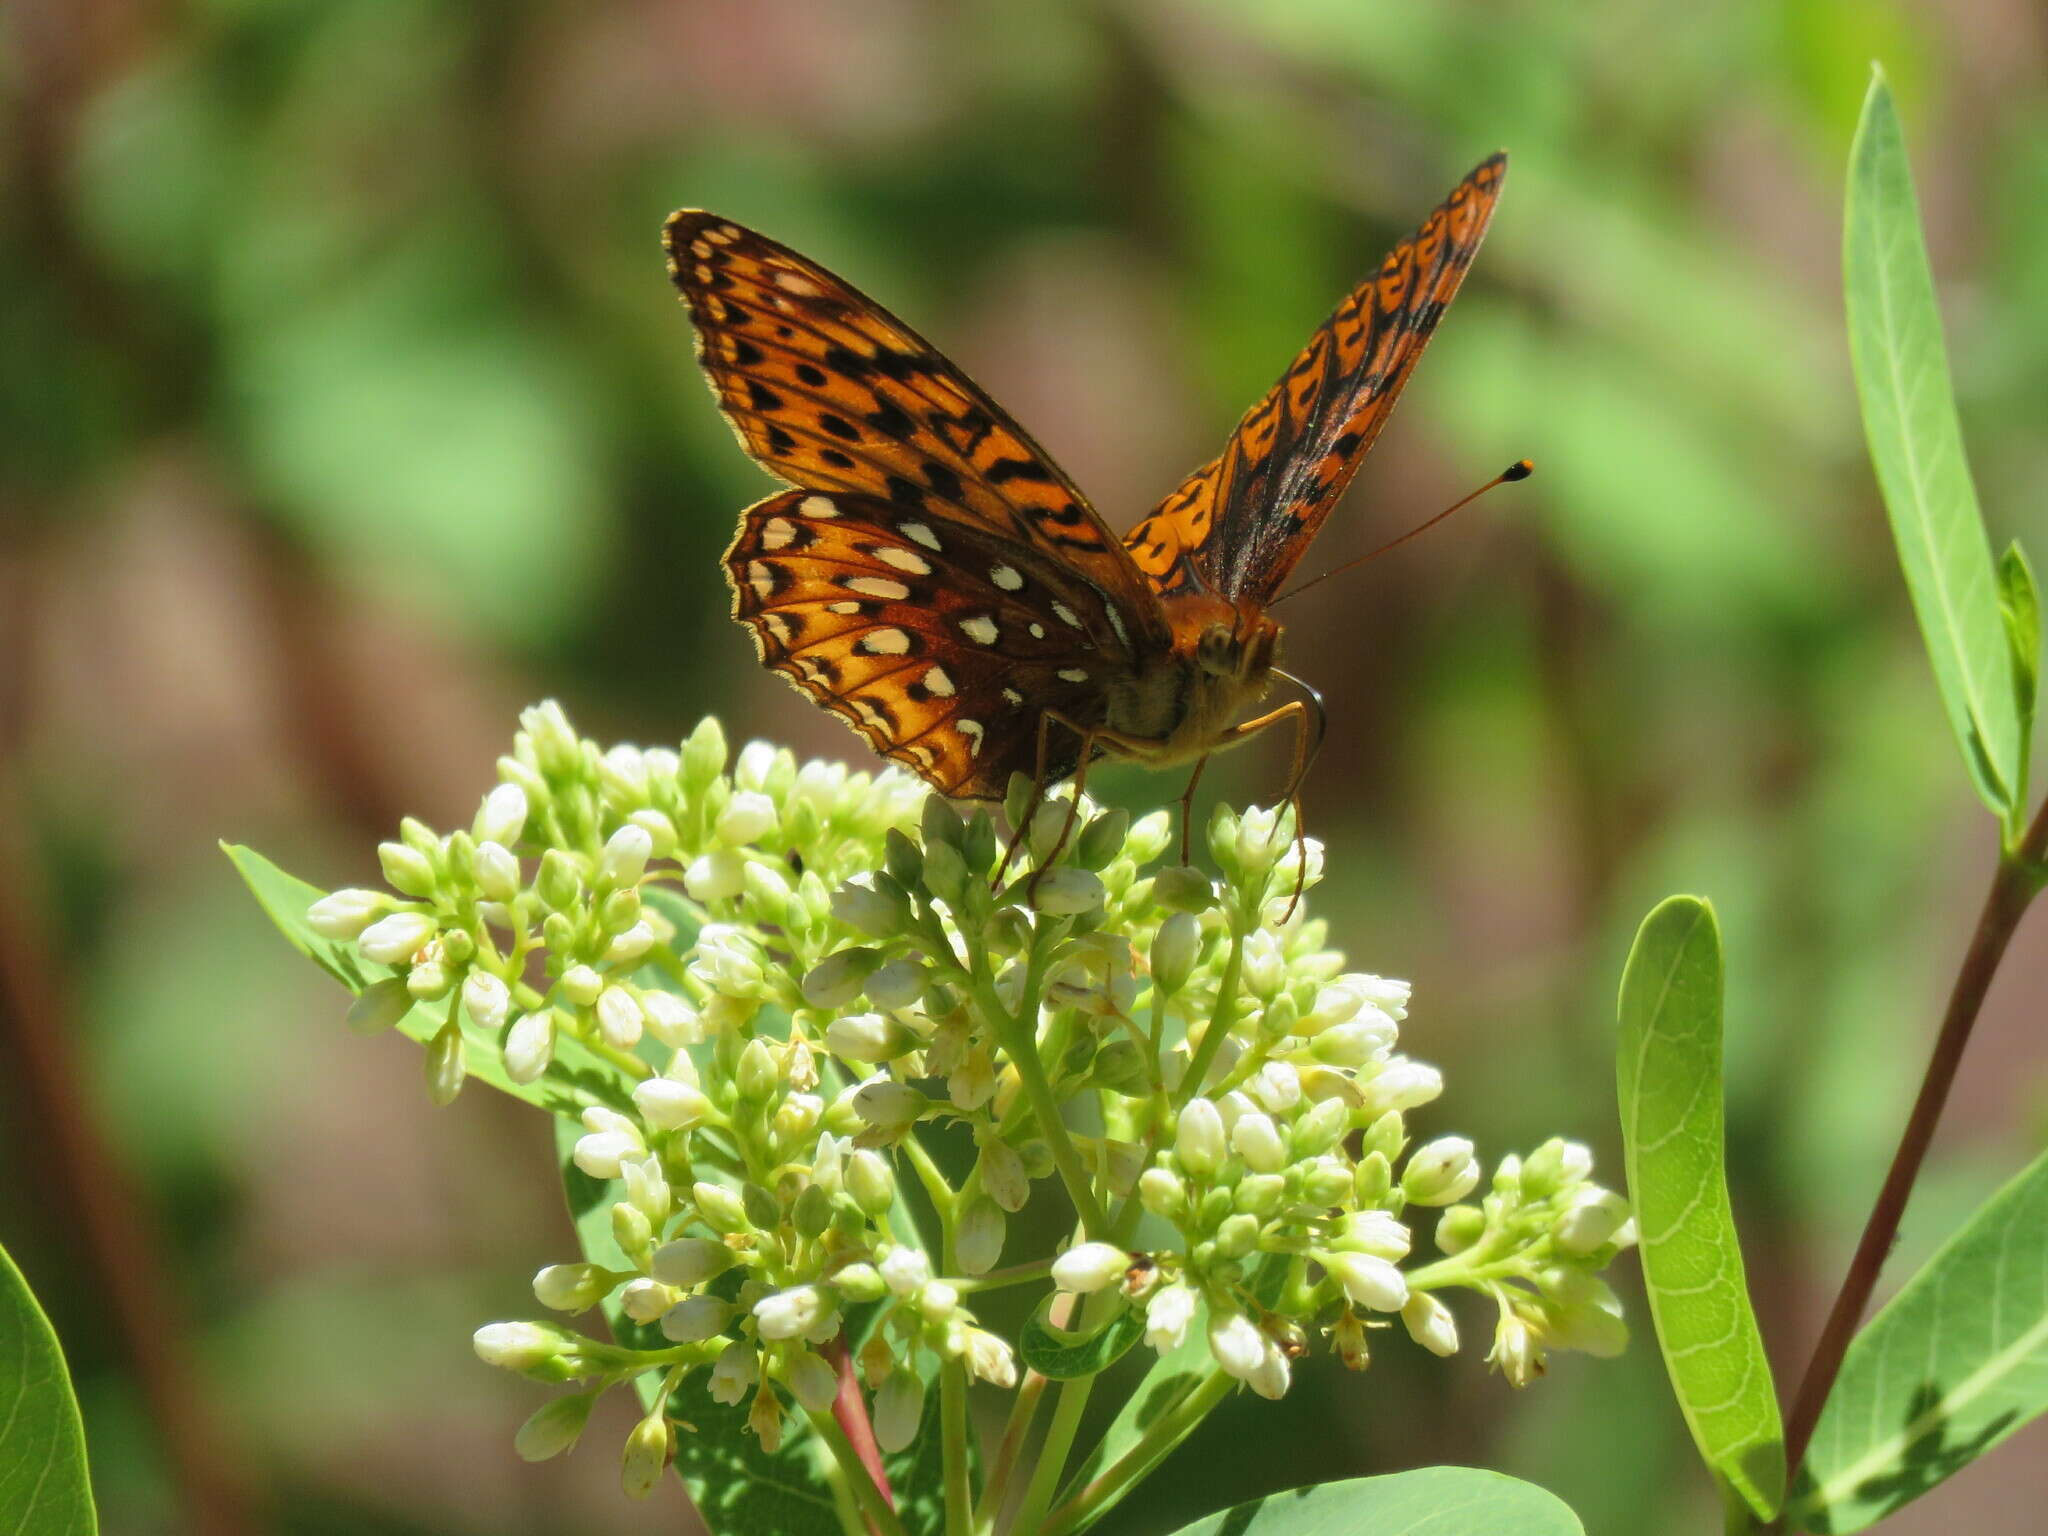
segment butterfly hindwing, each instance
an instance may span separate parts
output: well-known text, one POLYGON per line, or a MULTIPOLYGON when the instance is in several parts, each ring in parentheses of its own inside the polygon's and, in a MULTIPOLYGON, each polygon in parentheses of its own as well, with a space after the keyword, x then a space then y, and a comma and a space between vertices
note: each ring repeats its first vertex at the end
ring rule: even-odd
POLYGON ((1168 628, 1153 591, 1117 538, 1043 449, 934 347, 851 285, 790 249, 714 214, 687 210, 670 217, 665 233, 671 276, 692 310, 703 367, 747 452, 768 470, 802 489, 874 497, 912 516, 970 526, 1062 563, 1116 606, 1128 629, 1163 642, 1168 628))
POLYGON ((1200 588, 1261 607, 1272 600, 1345 489, 1385 421, 1478 249, 1499 194, 1507 159, 1497 153, 1476 167, 1414 234, 1395 248, 1374 274, 1343 301, 1268 393, 1247 412, 1219 457, 1197 470, 1126 537, 1138 565, 1164 595, 1200 588))
MULTIPOLYGON (((797 490, 774 496, 746 511, 725 562, 735 596, 735 615, 753 631, 763 663, 845 721, 880 754, 901 763, 951 797, 1000 799, 1013 772, 1035 773, 1039 713, 1048 708, 1082 728, 1104 720, 1107 681, 1132 669, 1132 656, 1118 618, 1091 585, 1055 559, 977 527, 907 512, 900 504, 864 495, 797 490)), ((1073 770, 1075 737, 1055 730, 1050 741, 1052 778, 1073 770)))

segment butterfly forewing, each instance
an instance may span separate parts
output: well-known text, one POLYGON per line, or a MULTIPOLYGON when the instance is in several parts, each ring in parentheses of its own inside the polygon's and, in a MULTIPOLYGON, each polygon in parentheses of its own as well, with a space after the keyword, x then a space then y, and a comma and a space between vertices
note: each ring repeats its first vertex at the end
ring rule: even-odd
POLYGON ((1494 155, 1474 169, 1414 235, 1397 246, 1374 275, 1344 300, 1267 394, 1246 413, 1221 455, 1194 473, 1126 537, 1134 559, 1163 594, 1204 589, 1259 607, 1272 600, 1351 480, 1476 254, 1505 176, 1505 155, 1494 155))
POLYGON ((1128 629, 1160 642, 1168 631, 1151 589, 1120 543, 1052 459, 966 376, 901 321, 838 277, 775 242, 712 214, 687 210, 671 217, 665 233, 672 277, 690 306, 699 336, 699 354, 725 412, 752 458, 800 488, 874 496, 909 515, 969 525, 1057 560, 1115 604, 1128 629))
MULTIPOLYGON (((797 490, 772 497, 747 511, 725 561, 736 596, 735 615, 753 631, 763 663, 852 726, 877 752, 910 768, 949 796, 1000 799, 1014 772, 1035 773, 1039 714, 1047 708, 1081 728, 1102 722, 1108 682, 1134 665, 1115 618, 1091 585, 1057 560, 982 529, 909 514, 896 503, 864 495, 797 490)), ((1064 729, 1053 734, 1048 774, 1059 777, 1073 768, 1076 737, 1064 729)))

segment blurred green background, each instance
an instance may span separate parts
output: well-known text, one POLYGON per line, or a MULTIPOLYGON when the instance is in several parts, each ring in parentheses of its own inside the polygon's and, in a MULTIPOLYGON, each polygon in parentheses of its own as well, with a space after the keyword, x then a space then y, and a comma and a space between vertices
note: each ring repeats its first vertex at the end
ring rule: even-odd
MULTIPOLYGON (((1415 979, 1409 1046, 1450 1076, 1421 1133, 1469 1132, 1493 1155, 1564 1130, 1618 1169, 1608 1045, 1621 956, 1642 912, 1671 889, 1712 895, 1731 945, 1732 1152, 1754 1288, 1782 1378, 1794 1378, 1886 1157, 1995 852, 1934 696, 1864 457, 1840 329, 1841 163, 1871 57, 1887 62, 1908 117, 1975 468, 1994 532, 2048 553, 2038 445, 2048 378, 2048 20, 2027 0, 1481 4, 643 0, 10 0, 0 29, 0 1116, 0 1234, 47 1302, 77 1371, 108 1532, 585 1533, 692 1529, 679 1492, 630 1506, 615 1491, 620 1409, 565 1463, 526 1468, 509 1445, 538 1394, 472 1359, 470 1329, 532 1308, 527 1277, 570 1250, 542 1125, 480 1091, 430 1111, 411 1046, 343 1033, 340 996, 271 935, 213 844, 245 839, 320 885, 366 882, 400 813, 465 823, 524 702, 552 693, 595 735, 673 743, 699 715, 834 756, 861 748, 753 662, 716 564, 738 509, 767 490, 714 413, 659 259, 660 221, 676 205, 712 206, 817 256, 896 309, 980 377, 1125 528, 1213 448, 1338 297, 1486 151, 1515 157, 1491 239, 1400 411, 1307 569, 1368 549, 1525 453, 1538 478, 1286 611, 1292 657, 1330 698, 1332 733, 1307 801, 1332 857, 1320 904, 1357 965, 1415 979)), ((1467 1312, 1468 1350, 1448 1364, 1393 1347, 1361 1378, 1317 1361, 1283 1405, 1234 1402, 1115 1521, 1117 1533, 1161 1532, 1224 1502, 1301 1481, 1447 1461, 1498 1466, 1553 1487, 1599 1536, 1716 1528, 1646 1330, 1620 1362, 1568 1358, 1520 1397, 1482 1367, 1484 1319, 1467 1312)), ((2038 1055, 2048 936, 2035 921, 1996 986, 1892 1280, 2042 1140, 2048 1106, 2038 1055)), ((1898 1532, 2038 1530, 2048 1465, 2036 1428, 1895 1520, 1898 1532)), ((1205 787, 1238 799, 1272 791, 1285 769, 1278 743, 1221 761, 1205 787)), ((1156 803, 1179 785, 1125 772, 1111 792, 1156 803)))

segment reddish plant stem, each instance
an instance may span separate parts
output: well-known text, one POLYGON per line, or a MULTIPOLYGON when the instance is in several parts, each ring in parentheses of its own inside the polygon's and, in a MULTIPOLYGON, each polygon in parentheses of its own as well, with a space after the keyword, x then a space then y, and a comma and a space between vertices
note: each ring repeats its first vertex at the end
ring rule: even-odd
POLYGON ((832 1406, 832 1413, 887 1506, 893 1511, 897 1506, 884 1466, 845 1336, 843 1332, 824 1347, 823 1353, 838 1375, 838 1390, 832 1406))
POLYGON ((1922 1083, 1897 1150, 1795 1397, 1786 1432, 1788 1481, 1798 1473, 1821 1414, 1887 1258, 1988 989, 2019 922, 2041 885, 2043 857, 2048 854, 2048 804, 2043 805, 2015 852, 2002 858, 1954 986, 1922 1083))

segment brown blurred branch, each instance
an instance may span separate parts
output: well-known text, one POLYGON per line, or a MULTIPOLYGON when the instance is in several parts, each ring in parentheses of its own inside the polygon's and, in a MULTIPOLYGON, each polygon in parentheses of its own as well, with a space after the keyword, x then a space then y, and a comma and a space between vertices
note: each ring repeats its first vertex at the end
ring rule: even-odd
POLYGON ((2021 918, 2041 887, 2043 862, 2048 856, 2048 804, 2044 804, 2015 852, 2002 857, 1959 973, 1920 1089, 1897 1150, 1799 1388, 1788 1423, 1786 1439, 1788 1479, 1797 1475, 1818 1421, 1887 1258, 1988 989, 2021 918))

